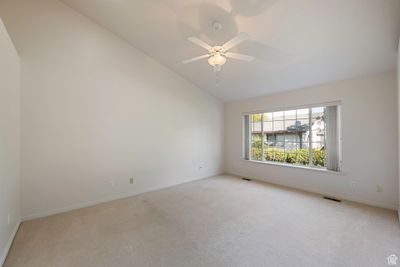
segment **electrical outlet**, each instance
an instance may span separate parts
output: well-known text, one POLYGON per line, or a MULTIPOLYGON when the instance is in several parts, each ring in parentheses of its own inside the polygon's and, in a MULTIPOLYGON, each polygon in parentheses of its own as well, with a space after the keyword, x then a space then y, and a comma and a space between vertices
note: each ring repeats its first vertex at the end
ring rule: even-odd
POLYGON ((377 193, 381 193, 383 191, 382 186, 383 185, 376 185, 376 191, 377 193))
POLYGON ((129 180, 129 184, 133 184, 134 182, 134 178, 132 176, 129 180))
POLYGON ((8 213, 7 220, 7 224, 10 225, 11 219, 10 213, 8 213))

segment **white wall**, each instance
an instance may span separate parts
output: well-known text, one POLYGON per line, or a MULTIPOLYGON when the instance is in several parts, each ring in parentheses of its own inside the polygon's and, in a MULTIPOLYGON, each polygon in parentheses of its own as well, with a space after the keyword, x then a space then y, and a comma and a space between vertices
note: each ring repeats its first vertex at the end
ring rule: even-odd
POLYGON ((393 209, 398 209, 398 180, 397 171, 398 161, 396 107, 396 72, 339 82, 316 87, 242 101, 225 104, 225 130, 226 134, 225 145, 225 168, 228 173, 245 176, 315 192, 393 209), (247 162, 241 159, 242 151, 242 112, 247 112, 259 110, 329 102, 342 101, 343 170, 344 175, 263 164, 259 163, 247 162), (383 193, 377 193, 375 189, 378 184, 383 186, 383 193), (354 187, 350 187, 352 183, 356 183, 354 187))
POLYGON ((25 219, 44 215, 119 197, 138 193, 217 174, 222 172, 223 144, 223 104, 217 99, 186 81, 128 44, 56 0, 5 0, 0 3, 0 11, 20 54, 22 63, 22 212, 25 219), (129 185, 129 177, 134 177, 134 185, 129 185))
POLYGON ((11 244, 12 239, 19 224, 20 212, 20 195, 19 191, 20 181, 19 175, 20 159, 20 66, 19 57, 1 19, 0 20, 0 265, 2 265, 11 244), (8 216, 10 216, 10 220, 8 223, 8 216))

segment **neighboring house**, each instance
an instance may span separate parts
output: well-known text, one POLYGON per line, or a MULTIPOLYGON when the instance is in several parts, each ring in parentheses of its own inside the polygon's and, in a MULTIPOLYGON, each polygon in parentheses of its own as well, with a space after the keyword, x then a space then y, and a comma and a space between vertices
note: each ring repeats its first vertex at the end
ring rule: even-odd
MULTIPOLYGON (((291 150, 307 148, 309 147, 310 140, 309 125, 308 120, 301 120, 274 121, 270 126, 265 126, 267 129, 261 129, 261 122, 253 122, 251 131, 253 135, 261 137, 262 131, 266 136, 266 140, 265 144, 270 147, 275 147, 287 150, 291 150), (289 123, 289 126, 285 125, 289 123)), ((322 150, 325 146, 325 127, 324 112, 316 115, 312 123, 312 131, 311 139, 314 147, 322 150)))

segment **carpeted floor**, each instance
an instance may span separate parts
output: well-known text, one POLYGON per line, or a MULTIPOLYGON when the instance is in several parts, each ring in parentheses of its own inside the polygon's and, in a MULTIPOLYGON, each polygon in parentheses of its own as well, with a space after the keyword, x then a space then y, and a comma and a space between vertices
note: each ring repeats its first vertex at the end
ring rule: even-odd
POLYGON ((369 266, 387 266, 387 257, 392 254, 400 255, 400 226, 395 212, 348 202, 337 203, 323 199, 319 196, 254 181, 250 182, 228 176, 219 176, 166 189, 53 216, 26 222, 22 224, 6 262, 4 266, 75 266, 186 266, 369 266))

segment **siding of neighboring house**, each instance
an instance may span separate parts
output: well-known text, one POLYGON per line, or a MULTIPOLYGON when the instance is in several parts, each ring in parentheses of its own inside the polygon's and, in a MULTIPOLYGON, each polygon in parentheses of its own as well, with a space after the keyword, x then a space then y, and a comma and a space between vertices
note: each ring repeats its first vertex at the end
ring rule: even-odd
MULTIPOLYGON (((285 125, 285 121, 274 121, 273 127, 270 126, 266 123, 264 123, 264 130, 262 127, 261 122, 251 122, 251 126, 250 128, 252 134, 261 137, 262 131, 266 136, 266 140, 264 139, 265 144, 269 146, 277 147, 281 147, 287 150, 301 149, 309 147, 310 133, 307 129, 308 129, 308 123, 302 125, 302 120, 298 120, 288 126, 285 125), (280 129, 281 130, 274 131, 273 128, 280 129)), ((316 148, 325 148, 325 124, 323 120, 323 113, 318 115, 318 119, 314 121, 312 125, 311 138, 316 148)))

